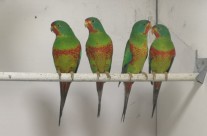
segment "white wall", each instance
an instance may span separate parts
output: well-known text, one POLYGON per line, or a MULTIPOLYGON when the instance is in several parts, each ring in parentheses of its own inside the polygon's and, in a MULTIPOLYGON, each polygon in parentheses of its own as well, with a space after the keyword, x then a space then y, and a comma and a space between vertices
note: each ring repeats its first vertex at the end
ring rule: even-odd
MULTIPOLYGON (((199 54, 197 55, 200 57, 207 57, 206 53, 207 51, 207 25, 207 1, 205 0, 164 0, 159 0, 159 23, 162 23, 169 27, 172 34, 172 38, 176 47, 177 54, 176 58, 175 63, 172 68, 172 72, 192 72, 194 67, 195 60, 194 59, 194 50, 197 49, 199 54)), ((207 114, 207 89, 207 85, 206 80, 202 87, 200 84, 192 82, 177 82, 167 83, 163 86, 161 94, 158 103, 159 107, 158 114, 158 135, 161 136, 206 136, 207 132, 206 125, 207 127, 207 120, 206 116, 207 114)))
MULTIPOLYGON (((155 120, 150 118, 152 106, 152 87, 147 83, 138 83, 134 84, 129 103, 125 123, 121 123, 121 116, 123 105, 124 95, 123 86, 117 89, 117 83, 106 83, 104 89, 102 103, 101 117, 96 119, 97 107, 97 93, 95 87, 95 83, 72 83, 66 103, 62 119, 61 127, 58 127, 58 120, 60 96, 58 83, 42 82, 0 82, 0 136, 16 135, 27 136, 62 136, 66 135, 87 136, 117 136, 136 135, 153 136, 155 133, 155 120)), ((114 52, 112 68, 111 72, 119 73, 121 69, 123 54, 126 42, 128 38, 133 24, 137 20, 150 18, 154 20, 155 0, 96 0, 90 0, 86 1, 82 0, 35 0, 0 0, 0 71, 31 72, 55 72, 51 53, 55 35, 49 31, 51 22, 58 19, 62 19, 69 23, 75 33, 81 42, 83 50, 80 66, 78 72, 83 73, 91 72, 85 52, 85 44, 88 35, 88 31, 84 26, 84 19, 90 16, 94 16, 99 17, 106 30, 113 40, 114 46, 114 52)), ((144 69, 147 72, 147 62, 144 69)))

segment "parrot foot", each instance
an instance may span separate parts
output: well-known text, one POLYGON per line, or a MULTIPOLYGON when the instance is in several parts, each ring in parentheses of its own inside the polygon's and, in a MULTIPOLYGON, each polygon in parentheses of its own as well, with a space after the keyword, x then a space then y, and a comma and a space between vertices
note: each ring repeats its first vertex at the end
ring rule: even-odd
POLYGON ((165 74, 165 81, 169 80, 168 79, 168 72, 163 73, 165 74))
POLYGON ((133 77, 132 73, 128 73, 129 75, 129 81, 130 79, 130 82, 133 77))
POLYGON ((60 81, 61 79, 61 72, 59 70, 57 71, 59 78, 60 81))
POLYGON ((110 73, 109 72, 105 72, 106 75, 108 79, 111 79, 110 73))
POLYGON ((99 80, 100 74, 99 72, 96 72, 97 76, 97 80, 99 80))
POLYGON ((75 79, 74 78, 74 72, 72 71, 70 72, 71 76, 71 80, 75 79))
POLYGON ((152 72, 153 80, 153 82, 156 78, 156 73, 154 72, 152 72))
POLYGON ((146 77, 146 81, 148 78, 147 73, 145 72, 141 72, 141 74, 142 74, 146 77))

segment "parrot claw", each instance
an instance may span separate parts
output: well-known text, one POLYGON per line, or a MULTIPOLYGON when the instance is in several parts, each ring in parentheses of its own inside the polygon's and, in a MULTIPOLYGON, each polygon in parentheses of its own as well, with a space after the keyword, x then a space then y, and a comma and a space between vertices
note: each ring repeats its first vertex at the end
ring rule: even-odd
POLYGON ((130 79, 130 82, 133 77, 132 73, 128 73, 129 75, 129 81, 130 79))
POLYGON ((105 72, 106 75, 108 79, 111 79, 110 73, 109 72, 105 72))
POLYGON ((74 72, 72 71, 70 72, 71 76, 71 80, 75 79, 74 78, 74 72))
POLYGON ((122 115, 121 122, 124 122, 125 118, 125 115, 122 115))
POLYGON ((146 77, 146 81, 148 78, 148 76, 146 72, 140 72, 146 77))
POLYGON ((163 73, 165 74, 165 81, 169 80, 168 79, 168 72, 163 73))
POLYGON ((153 82, 156 78, 156 73, 154 72, 152 72, 153 78, 153 82))
POLYGON ((61 79, 61 72, 59 70, 57 71, 59 78, 60 81, 61 79))
POLYGON ((97 76, 97 80, 99 80, 100 74, 99 72, 96 72, 97 76))

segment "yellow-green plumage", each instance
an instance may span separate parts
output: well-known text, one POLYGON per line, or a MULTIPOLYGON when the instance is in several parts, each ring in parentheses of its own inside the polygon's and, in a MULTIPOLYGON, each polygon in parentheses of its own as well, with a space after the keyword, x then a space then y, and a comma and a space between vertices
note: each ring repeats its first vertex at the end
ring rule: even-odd
MULTIPOLYGON (((51 25, 51 30, 56 34, 56 38, 54 43, 53 46, 53 57, 56 70, 59 74, 64 73, 68 73, 73 72, 73 73, 77 72, 78 67, 80 62, 81 54, 81 46, 79 41, 76 37, 69 25, 66 22, 58 20, 58 21, 53 22, 51 25)), ((60 107, 59 122, 59 126, 60 124, 61 118, 63 109, 65 104, 65 102, 70 85, 70 82, 60 82, 60 90, 61 98, 60 107)))
POLYGON ((59 70, 62 73, 67 73, 72 72, 70 71, 76 72, 80 61, 80 54, 81 48, 79 40, 75 37, 57 37, 54 43, 53 47, 53 51, 59 51, 60 53, 59 55, 53 55, 55 67, 56 67, 57 71, 59 70), (61 55, 61 50, 63 52, 61 55))
MULTIPOLYGON (((85 20, 85 24, 89 31, 89 34, 88 39, 86 43, 86 51, 87 55, 90 65, 91 69, 93 73, 109 73, 111 68, 112 59, 113 51, 113 46, 112 41, 108 34, 105 31, 101 23, 98 19, 94 17, 90 17, 85 20)), ((104 82, 97 82, 96 84, 98 95, 98 110, 97 117, 101 116, 100 115, 101 105, 101 101, 103 88, 104 82)))
MULTIPOLYGON (((147 39, 147 34, 151 26, 150 22, 147 20, 143 20, 136 22, 133 27, 132 30, 130 37, 128 41, 125 49, 124 58, 122 66, 122 73, 126 73, 135 74, 142 72, 143 67, 148 54, 147 39)), ((123 111, 122 116, 122 121, 124 121, 127 107, 128 100, 131 89, 133 82, 124 82, 125 90, 125 98, 123 111)))
MULTIPOLYGON (((163 73, 167 72, 168 73, 170 69, 174 59, 175 55, 175 50, 169 31, 166 26, 159 24, 154 26, 153 25, 152 32, 155 34, 156 38, 153 42, 150 49, 149 58, 149 72, 159 73, 163 73)), ((158 96, 161 85, 162 82, 154 82, 153 85, 153 105, 152 116, 153 118, 154 111, 156 107, 157 101, 158 96)))

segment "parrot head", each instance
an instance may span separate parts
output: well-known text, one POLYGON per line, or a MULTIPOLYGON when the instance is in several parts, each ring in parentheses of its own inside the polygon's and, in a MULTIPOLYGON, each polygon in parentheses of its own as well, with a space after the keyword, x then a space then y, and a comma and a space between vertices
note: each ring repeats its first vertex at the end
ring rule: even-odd
POLYGON ((90 17, 86 19, 85 20, 85 27, 87 27, 90 33, 91 32, 103 32, 104 30, 104 29, 99 19, 98 19, 94 17, 90 17))
POLYGON ((147 35, 148 32, 151 28, 151 22, 147 20, 139 20, 141 21, 137 21, 134 25, 132 29, 131 35, 133 35, 142 34, 147 35))
POLYGON ((152 34, 154 34, 156 38, 163 37, 170 37, 170 33, 167 27, 161 24, 156 24, 158 25, 154 25, 152 28, 152 34))
POLYGON ((58 21, 54 21, 51 25, 51 31, 55 33, 57 37, 58 36, 67 36, 73 34, 73 32, 69 25, 65 22, 60 20, 56 20, 58 21))

